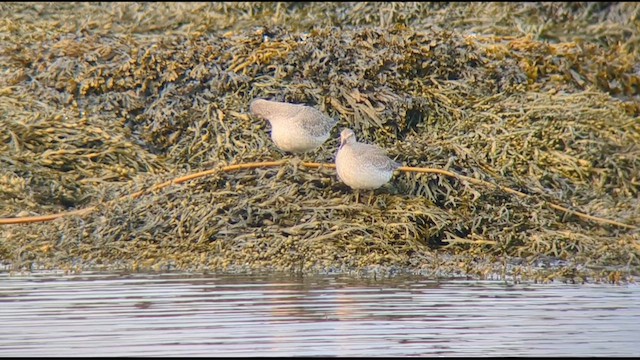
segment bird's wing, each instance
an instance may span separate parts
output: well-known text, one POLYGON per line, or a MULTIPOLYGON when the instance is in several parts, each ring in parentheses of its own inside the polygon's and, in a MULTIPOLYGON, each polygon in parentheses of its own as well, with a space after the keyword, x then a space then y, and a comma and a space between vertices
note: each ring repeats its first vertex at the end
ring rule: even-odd
POLYGON ((399 164, 388 157, 385 150, 375 145, 362 143, 358 143, 357 149, 358 155, 365 159, 374 167, 381 170, 394 170, 400 166, 399 164))
POLYGON ((306 106, 301 108, 299 112, 296 115, 296 120, 313 136, 322 136, 330 132, 332 128, 337 124, 337 120, 330 117, 315 108, 306 106))
POLYGON ((251 109, 252 113, 258 116, 260 116, 270 121, 281 119, 296 117, 304 107, 303 105, 295 104, 291 104, 273 101, 263 100, 253 102, 251 109))

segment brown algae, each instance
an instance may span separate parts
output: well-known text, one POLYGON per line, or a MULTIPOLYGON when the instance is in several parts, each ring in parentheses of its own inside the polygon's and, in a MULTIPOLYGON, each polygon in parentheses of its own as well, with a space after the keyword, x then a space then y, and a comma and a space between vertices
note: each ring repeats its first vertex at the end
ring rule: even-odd
POLYGON ((640 106, 639 31, 633 20, 640 10, 637 3, 546 3, 537 7, 524 3, 356 3, 279 3, 73 4, 1 3, 0 28, 5 46, 0 50, 2 130, 0 134, 0 218, 40 215, 93 207, 93 211, 52 221, 18 225, 0 225, 0 260, 11 267, 210 270, 365 271, 378 269, 479 277, 502 275, 542 281, 622 281, 640 270, 640 106), (251 99, 276 97, 295 103, 309 103, 339 121, 327 143, 302 160, 333 164, 338 144, 338 128, 351 127, 363 140, 389 150, 391 157, 409 167, 439 168, 498 185, 492 188, 445 175, 402 172, 376 193, 371 206, 352 202, 351 189, 337 181, 334 168, 308 168, 286 160, 281 166, 224 172, 151 191, 139 197, 122 197, 189 173, 232 164, 277 161, 283 156, 270 140, 266 123, 247 114, 251 99), (623 227, 590 220, 550 207, 550 203, 627 225, 623 227), (518 196, 503 189, 513 189, 528 196, 518 196))

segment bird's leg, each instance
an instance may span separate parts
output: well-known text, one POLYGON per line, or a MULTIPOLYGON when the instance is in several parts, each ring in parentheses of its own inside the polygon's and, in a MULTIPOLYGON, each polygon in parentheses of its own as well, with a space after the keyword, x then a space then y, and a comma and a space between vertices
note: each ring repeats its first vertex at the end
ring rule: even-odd
POLYGON ((372 206, 371 200, 372 200, 374 194, 374 190, 370 190, 369 197, 367 203, 368 206, 372 206))
POLYGON ((355 198, 355 202, 358 203, 359 203, 359 197, 360 191, 358 190, 354 190, 355 198))

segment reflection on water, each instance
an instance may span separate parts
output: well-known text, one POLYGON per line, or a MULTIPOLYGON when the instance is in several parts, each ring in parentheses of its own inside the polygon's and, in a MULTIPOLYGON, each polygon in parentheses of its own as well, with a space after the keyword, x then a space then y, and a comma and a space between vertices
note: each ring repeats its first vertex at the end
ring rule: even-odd
POLYGON ((495 281, 434 281, 421 278, 397 278, 385 280, 361 280, 340 276, 289 277, 247 275, 139 274, 100 274, 60 275, 49 273, 14 276, 0 272, 0 356, 191 356, 202 355, 225 356, 406 356, 415 355, 480 356, 640 356, 640 286, 528 284, 509 285, 495 281))

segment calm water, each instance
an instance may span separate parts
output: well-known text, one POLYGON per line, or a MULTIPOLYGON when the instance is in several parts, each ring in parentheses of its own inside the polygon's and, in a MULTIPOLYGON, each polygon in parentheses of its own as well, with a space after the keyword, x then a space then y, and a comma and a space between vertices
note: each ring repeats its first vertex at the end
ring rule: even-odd
POLYGON ((422 278, 398 278, 386 280, 358 280, 343 276, 286 277, 246 275, 118 274, 83 273, 75 276, 50 273, 11 276, 0 272, 0 356, 213 356, 406 356, 415 355, 478 356, 640 356, 640 286, 533 284, 510 285, 496 281, 435 281, 422 278))

